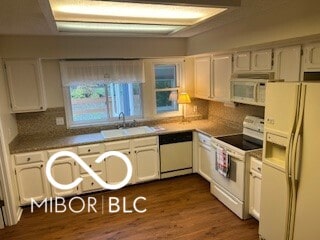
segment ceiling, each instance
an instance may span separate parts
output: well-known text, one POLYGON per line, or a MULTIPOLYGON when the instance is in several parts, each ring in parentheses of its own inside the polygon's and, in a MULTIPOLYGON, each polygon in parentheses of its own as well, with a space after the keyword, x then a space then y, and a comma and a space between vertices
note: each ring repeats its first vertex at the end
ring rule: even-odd
MULTIPOLYGON (((114 34, 98 33, 63 33, 58 31, 57 28, 50 5, 49 0, 0 0, 0 35, 84 35, 100 35, 135 36, 135 34, 129 33, 118 33, 114 34)), ((284 3, 291 2, 288 0, 241 0, 241 6, 236 5, 239 5, 240 0, 214 0, 210 1, 206 0, 194 1, 189 0, 189 2, 194 2, 205 5, 214 2, 214 5, 222 7, 223 5, 228 6, 228 10, 218 15, 203 21, 187 27, 181 30, 167 36, 168 37, 191 37, 209 30, 222 27, 226 25, 244 18, 250 18, 250 16, 258 14, 265 11, 269 11, 284 3)), ((162 1, 150 0, 133 0, 132 2, 176 2, 181 5, 184 2, 188 2, 187 0, 180 0, 170 1, 166 0, 162 1)), ((117 0, 119 1, 130 2, 125 0, 117 0)), ((50 0, 54 2, 59 0, 50 0)))

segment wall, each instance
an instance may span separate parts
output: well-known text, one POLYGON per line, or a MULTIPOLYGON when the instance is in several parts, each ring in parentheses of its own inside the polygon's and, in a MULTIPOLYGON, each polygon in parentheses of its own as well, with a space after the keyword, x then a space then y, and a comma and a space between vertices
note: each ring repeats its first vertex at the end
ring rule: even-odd
POLYGON ((227 107, 223 105, 225 104, 218 102, 210 101, 209 104, 208 116, 209 120, 216 121, 221 121, 221 120, 225 122, 234 125, 232 126, 238 128, 242 129, 242 124, 244 119, 246 115, 250 115, 258 117, 264 118, 264 107, 249 105, 242 104, 238 104, 237 107, 227 107))
POLYGON ((0 145, 1 143, 0 150, 2 153, 0 160, 3 160, 0 164, 0 170, 2 170, 2 173, 0 173, 0 177, 2 174, 4 178, 0 180, 3 184, 2 186, 2 190, 5 196, 5 199, 8 224, 13 224, 17 223, 19 208, 16 200, 14 188, 7 186, 16 186, 12 182, 14 181, 13 176, 11 176, 12 170, 11 161, 9 149, 9 144, 12 140, 18 133, 16 120, 14 115, 10 113, 9 96, 8 97, 7 85, 5 79, 3 65, 2 60, 0 60, 0 145))
POLYGON ((244 14, 240 20, 235 20, 225 25, 190 38, 188 41, 188 55, 196 54, 215 51, 222 51, 254 45, 276 42, 284 40, 300 38, 307 36, 319 36, 320 32, 319 21, 320 23, 320 13, 319 15, 320 3, 318 0, 295 0, 287 1, 283 0, 271 1, 262 0, 258 1, 254 0, 242 0, 242 7, 250 6, 250 4, 256 6, 264 4, 267 6, 272 4, 277 6, 267 10, 258 12, 258 8, 252 7, 250 14, 244 14))
POLYGON ((186 39, 182 38, 133 38, 101 37, 67 36, 0 36, 0 54, 5 58, 31 58, 36 57, 56 59, 63 58, 140 58, 157 57, 180 56, 186 55, 187 49, 186 39))

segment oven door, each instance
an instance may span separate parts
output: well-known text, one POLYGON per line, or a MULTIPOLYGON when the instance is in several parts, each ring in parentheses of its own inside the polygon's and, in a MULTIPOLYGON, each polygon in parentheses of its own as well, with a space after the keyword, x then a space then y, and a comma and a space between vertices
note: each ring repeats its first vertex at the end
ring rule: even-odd
POLYGON ((235 102, 246 103, 255 103, 257 100, 257 88, 259 84, 259 83, 251 81, 236 80, 232 80, 234 81, 231 81, 231 100, 235 102))
POLYGON ((212 175, 214 182, 216 182, 217 183, 231 194, 237 198, 241 201, 244 201, 244 183, 245 167, 245 163, 243 159, 238 158, 233 154, 228 152, 230 159, 231 166, 230 167, 230 173, 229 177, 225 177, 219 173, 216 164, 216 149, 213 145, 214 151, 214 156, 215 161, 212 169, 213 173, 212 175))

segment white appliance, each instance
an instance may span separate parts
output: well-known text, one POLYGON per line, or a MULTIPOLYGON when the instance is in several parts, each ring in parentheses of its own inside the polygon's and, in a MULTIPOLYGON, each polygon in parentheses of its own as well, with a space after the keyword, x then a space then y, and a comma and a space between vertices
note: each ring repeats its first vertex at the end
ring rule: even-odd
POLYGON ((249 161, 249 152, 255 150, 262 148, 263 134, 263 119, 251 116, 247 116, 243 123, 243 134, 237 134, 212 138, 212 144, 215 155, 215 163, 213 163, 212 172, 211 193, 217 198, 238 216, 242 219, 249 218, 249 161), (226 177, 219 173, 217 165, 217 150, 218 148, 222 149, 227 155, 230 161, 229 176, 226 177))
POLYGON ((274 80, 274 73, 268 73, 264 74, 236 74, 232 76, 231 81, 231 101, 239 103, 243 103, 247 104, 264 106, 265 102, 265 84, 269 81, 274 80))
POLYGON ((268 240, 293 240, 320 239, 320 229, 319 225, 320 215, 320 208, 319 204, 320 190, 319 184, 320 180, 320 149, 319 145, 320 127, 320 83, 268 83, 266 91, 265 130, 262 173, 261 204, 259 234, 261 239, 268 240))
POLYGON ((160 170, 161 170, 160 174, 161 178, 167 178, 187 174, 192 173, 192 166, 193 168, 192 159, 193 154, 192 151, 193 142, 192 144, 193 137, 192 132, 188 131, 188 132, 173 133, 160 135, 159 137, 160 153, 160 170))

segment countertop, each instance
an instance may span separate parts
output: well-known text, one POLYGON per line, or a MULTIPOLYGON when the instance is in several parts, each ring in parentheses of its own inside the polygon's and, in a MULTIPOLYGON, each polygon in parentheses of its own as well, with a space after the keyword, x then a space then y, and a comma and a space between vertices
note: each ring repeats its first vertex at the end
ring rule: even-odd
POLYGON ((159 135, 176 132, 191 131, 196 130, 210 136, 215 136, 234 134, 241 133, 242 130, 231 125, 223 122, 218 121, 200 120, 183 123, 169 123, 152 126, 164 130, 160 130, 153 133, 140 135, 127 136, 123 137, 111 138, 107 140, 103 138, 100 132, 96 133, 78 135, 68 136, 51 136, 49 135, 45 136, 41 135, 23 136, 18 135, 10 144, 10 153, 13 154, 26 152, 37 151, 60 148, 89 144, 106 142, 118 140, 130 139, 140 137, 152 136, 159 135))
POLYGON ((262 150, 258 150, 250 152, 250 156, 251 156, 261 161, 262 161, 262 150))

